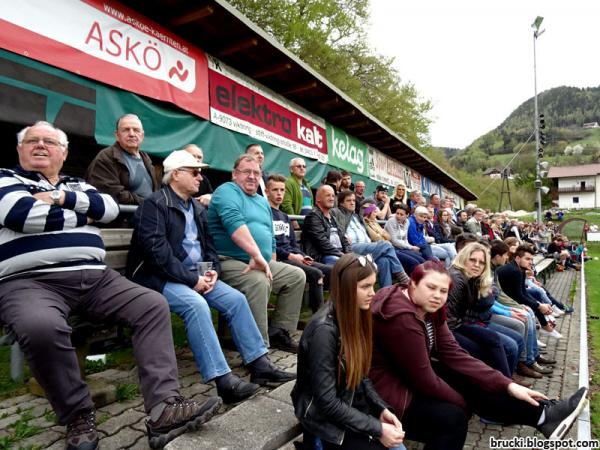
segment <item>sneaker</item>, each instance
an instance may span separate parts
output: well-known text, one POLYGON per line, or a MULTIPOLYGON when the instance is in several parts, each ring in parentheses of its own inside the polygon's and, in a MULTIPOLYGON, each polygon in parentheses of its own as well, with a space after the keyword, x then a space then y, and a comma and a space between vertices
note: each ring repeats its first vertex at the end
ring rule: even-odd
POLYGON ((557 318, 562 317, 566 313, 555 305, 553 305, 552 310, 553 310, 552 315, 557 318))
POLYGON ((540 348, 546 348, 547 344, 546 344, 538 339, 537 342, 537 346, 540 348))
POLYGON ((550 332, 545 330, 543 328, 539 330, 539 332, 541 335, 551 337, 556 339, 560 339, 563 337, 559 332, 554 329, 550 332))
POLYGON ((260 389, 259 385, 251 382, 249 383, 234 375, 234 378, 230 385, 225 388, 220 389, 217 387, 217 395, 222 398, 223 402, 227 404, 234 404, 239 403, 249 398, 258 392, 260 389))
POLYGON ((574 308, 571 306, 566 306, 564 311, 566 315, 567 314, 572 314, 574 312, 574 308))
POLYGON ((99 437, 96 428, 95 411, 89 411, 78 415, 72 422, 67 425, 66 444, 66 450, 93 450, 98 448, 99 437))
POLYGON ((288 331, 281 328, 274 328, 270 327, 268 332, 269 334, 270 347, 292 353, 298 353, 298 345, 290 336, 288 331))
POLYGON ((569 430, 573 423, 584 407, 587 400, 586 398, 587 388, 582 387, 569 398, 565 400, 557 400, 541 401, 545 406, 545 422, 537 427, 540 432, 548 439, 552 439, 557 440, 562 439, 569 430))
POLYGON ((269 360, 267 360, 269 368, 264 368, 260 370, 251 370, 251 376, 250 381, 257 384, 262 386, 275 384, 279 384, 290 381, 296 379, 296 374, 289 372, 284 371, 280 369, 276 366, 269 360))
POLYGON ((552 374, 553 373, 553 369, 549 367, 541 366, 537 361, 532 364, 529 367, 533 370, 541 374, 548 375, 552 374))
POLYGON ((164 401, 167 405, 158 420, 154 421, 148 420, 146 422, 149 444, 152 449, 157 449, 162 448, 169 442, 185 432, 195 430, 212 417, 222 404, 222 399, 217 396, 209 398, 202 403, 180 397, 174 397, 164 401))

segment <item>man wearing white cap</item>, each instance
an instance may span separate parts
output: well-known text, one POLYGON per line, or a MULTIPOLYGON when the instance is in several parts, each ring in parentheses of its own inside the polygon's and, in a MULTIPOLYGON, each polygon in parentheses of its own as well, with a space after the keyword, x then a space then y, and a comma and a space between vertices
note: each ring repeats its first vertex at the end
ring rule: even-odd
POLYGON ((218 279, 221 268, 212 237, 208 231, 206 211, 199 202, 192 197, 197 191, 201 178, 201 169, 206 166, 185 150, 175 150, 164 161, 163 188, 146 199, 133 216, 134 230, 127 268, 128 275, 133 281, 162 293, 166 298, 172 311, 181 316, 185 323, 189 342, 198 367, 205 382, 215 380, 218 393, 226 403, 236 403, 249 397, 259 389, 259 385, 288 381, 294 379, 295 375, 281 370, 274 366, 267 357, 267 350, 244 295, 218 279), (226 362, 214 329, 209 308, 215 308, 225 317, 231 330, 233 339, 251 375, 250 384, 234 375, 226 362))

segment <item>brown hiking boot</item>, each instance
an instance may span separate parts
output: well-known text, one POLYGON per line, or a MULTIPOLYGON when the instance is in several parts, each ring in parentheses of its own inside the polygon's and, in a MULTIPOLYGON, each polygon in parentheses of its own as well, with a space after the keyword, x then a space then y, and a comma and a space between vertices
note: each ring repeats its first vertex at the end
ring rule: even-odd
POLYGON ((532 386, 533 383, 529 381, 519 375, 515 374, 513 374, 512 377, 512 381, 520 385, 528 388, 532 386))
POLYGON ((516 371, 519 375, 531 378, 535 378, 538 379, 543 377, 544 376, 540 373, 534 370, 523 362, 519 362, 516 371))
POLYGON ((146 420, 146 425, 150 447, 154 449, 162 448, 169 442, 185 432, 195 430, 210 419, 222 404, 222 399, 217 396, 208 399, 202 403, 180 397, 174 397, 164 401, 167 405, 157 421, 146 420))
POLYGON ((89 411, 80 414, 72 421, 67 425, 66 444, 66 450, 94 450, 98 448, 99 437, 96 428, 95 415, 95 411, 89 411))

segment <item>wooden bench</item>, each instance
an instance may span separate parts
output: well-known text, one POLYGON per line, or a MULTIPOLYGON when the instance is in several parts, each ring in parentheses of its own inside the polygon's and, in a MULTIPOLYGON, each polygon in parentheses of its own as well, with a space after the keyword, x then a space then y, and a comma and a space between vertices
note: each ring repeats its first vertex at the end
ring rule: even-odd
POLYGON ((554 258, 550 257, 546 257, 540 254, 535 254, 533 262, 537 276, 542 278, 544 284, 554 271, 556 266, 556 262, 554 258))

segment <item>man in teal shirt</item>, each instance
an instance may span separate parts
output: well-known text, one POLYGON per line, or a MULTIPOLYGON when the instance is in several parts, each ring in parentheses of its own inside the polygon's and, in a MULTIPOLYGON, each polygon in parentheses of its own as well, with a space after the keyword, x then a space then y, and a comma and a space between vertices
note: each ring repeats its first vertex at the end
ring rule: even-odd
POLYGON ((245 153, 236 160, 232 176, 232 182, 225 183, 215 190, 210 204, 208 216, 209 226, 221 263, 223 281, 244 293, 248 301, 254 317, 266 345, 292 352, 297 352, 297 344, 290 338, 290 333, 296 330, 301 307, 306 277, 301 269, 276 261, 271 209, 266 199, 257 194, 261 172, 260 166, 255 158, 245 153), (267 305, 271 291, 278 295, 277 308, 268 327, 267 305))

